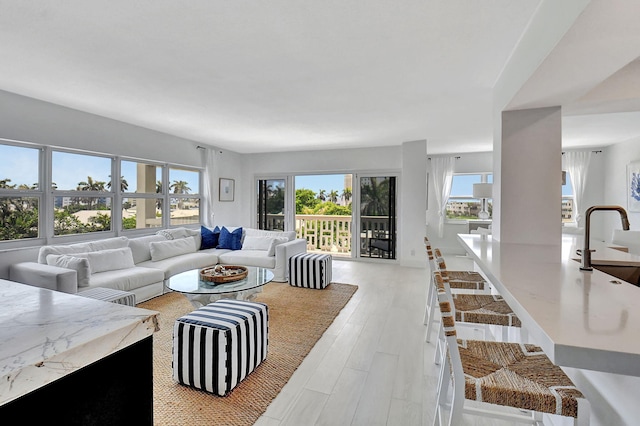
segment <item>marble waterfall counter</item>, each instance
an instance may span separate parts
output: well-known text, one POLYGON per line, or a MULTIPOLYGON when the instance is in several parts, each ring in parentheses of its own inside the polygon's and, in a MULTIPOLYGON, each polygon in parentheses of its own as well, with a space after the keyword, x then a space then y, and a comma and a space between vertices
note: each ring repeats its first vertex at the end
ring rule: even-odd
MULTIPOLYGON (((503 244, 489 236, 458 234, 458 240, 518 316, 529 333, 531 340, 540 346, 554 363, 561 366, 640 377, 640 288, 599 271, 582 272, 575 252, 582 247, 582 236, 563 234, 562 245, 532 245, 508 243, 503 244)), ((596 250, 593 254, 594 264, 616 262, 623 264, 640 266, 640 257, 609 248, 606 244, 593 241, 591 248, 596 250)))
MULTIPOLYGON (((90 371, 86 367, 146 339, 150 341, 151 336, 158 329, 157 312, 110 303, 26 285, 0 279, 0 404, 0 410, 13 401, 44 387, 50 387, 62 379, 79 371, 90 371)), ((73 400, 88 394, 94 397, 98 393, 90 389, 77 389, 74 394, 66 397, 73 400)), ((104 386, 96 382, 95 387, 104 386)))

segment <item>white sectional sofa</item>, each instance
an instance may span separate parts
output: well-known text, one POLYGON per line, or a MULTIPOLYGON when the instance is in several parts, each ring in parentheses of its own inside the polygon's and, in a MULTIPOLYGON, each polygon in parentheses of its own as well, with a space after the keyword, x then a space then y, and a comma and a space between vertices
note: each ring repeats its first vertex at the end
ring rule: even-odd
POLYGON ((189 270, 214 265, 218 263, 264 267, 274 271, 274 281, 288 281, 288 259, 295 254, 306 252, 306 239, 295 239, 295 232, 266 231, 249 228, 242 228, 242 248, 237 250, 222 248, 200 249, 202 241, 201 231, 184 228, 174 228, 160 231, 153 235, 135 238, 118 237, 76 244, 44 246, 40 248, 37 261, 20 263, 11 266, 9 272, 10 280, 69 293, 81 292, 91 288, 102 287, 133 292, 138 303, 163 294, 165 290, 164 282, 173 275, 189 270))

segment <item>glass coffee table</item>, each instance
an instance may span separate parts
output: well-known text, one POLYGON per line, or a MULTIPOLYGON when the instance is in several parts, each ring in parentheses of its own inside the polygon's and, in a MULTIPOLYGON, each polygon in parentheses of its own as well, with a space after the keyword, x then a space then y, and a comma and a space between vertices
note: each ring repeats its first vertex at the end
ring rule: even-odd
POLYGON ((241 280, 219 284, 201 280, 200 275, 200 271, 206 268, 194 269, 175 275, 169 279, 166 285, 170 290, 183 293, 192 303, 197 308, 220 299, 253 300, 262 290, 262 286, 271 281, 274 276, 272 272, 266 268, 247 266, 248 273, 247 277, 241 280))

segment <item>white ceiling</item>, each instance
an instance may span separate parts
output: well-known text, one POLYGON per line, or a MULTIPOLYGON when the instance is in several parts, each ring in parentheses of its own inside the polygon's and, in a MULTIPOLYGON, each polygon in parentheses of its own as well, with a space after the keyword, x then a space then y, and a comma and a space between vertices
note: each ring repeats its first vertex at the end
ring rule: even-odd
MULTIPOLYGON (((397 145, 406 141, 427 139, 430 153, 487 151, 492 149, 492 89, 542 0, 359 0, 291 1, 145 0, 72 0, 28 1, 0 0, 0 89, 104 116, 242 153, 397 145)), ((605 103, 617 102, 618 108, 610 118, 618 134, 613 135, 582 114, 602 113, 605 94, 591 93, 565 122, 565 146, 599 146, 640 134, 640 121, 623 106, 619 96, 605 103), (587 132, 579 130, 585 122, 592 125, 587 132)), ((625 93, 624 86, 610 82, 614 89, 625 93)))

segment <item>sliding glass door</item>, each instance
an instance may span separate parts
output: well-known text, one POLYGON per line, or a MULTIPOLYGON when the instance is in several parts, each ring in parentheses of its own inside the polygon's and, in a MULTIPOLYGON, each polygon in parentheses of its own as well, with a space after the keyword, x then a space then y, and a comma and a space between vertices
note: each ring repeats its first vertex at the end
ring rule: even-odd
POLYGON ((289 228, 287 225, 287 214, 288 208, 286 188, 287 190, 287 178, 276 178, 272 179, 261 179, 257 181, 257 228, 267 230, 279 230, 283 231, 289 228))
POLYGON ((396 176, 359 176, 359 189, 360 257, 372 258, 395 259, 396 255, 396 180, 396 176))

